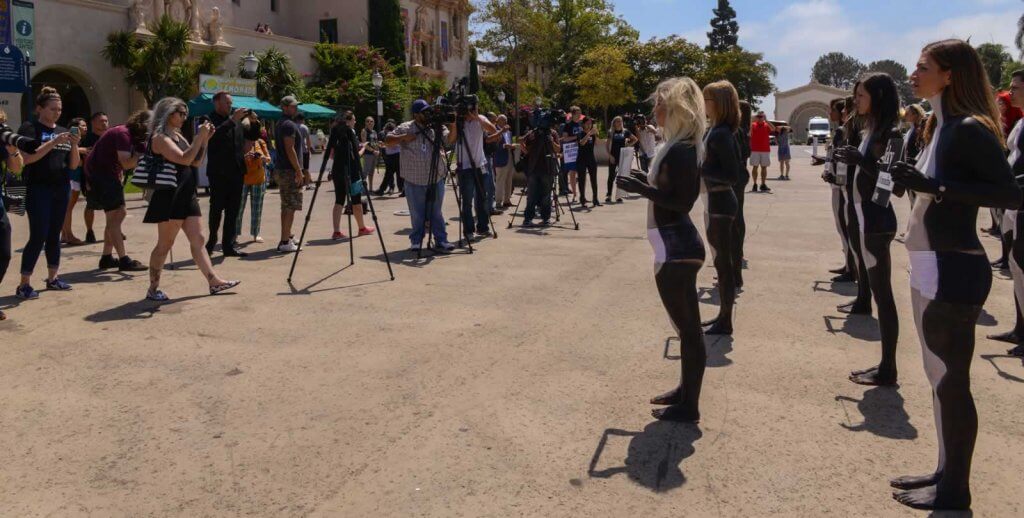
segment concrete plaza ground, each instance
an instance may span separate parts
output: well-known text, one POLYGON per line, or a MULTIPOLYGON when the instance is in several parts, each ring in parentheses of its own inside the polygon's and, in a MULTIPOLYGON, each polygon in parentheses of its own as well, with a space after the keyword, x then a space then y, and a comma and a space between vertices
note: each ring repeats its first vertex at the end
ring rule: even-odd
MULTIPOLYGON (((13 297, 20 257, 17 252, 0 299, 11 320, 0 323, 0 516, 920 516, 891 500, 888 477, 933 469, 937 450, 930 398, 910 309, 905 249, 894 242, 894 287, 900 312, 900 388, 865 388, 846 381, 848 371, 877 363, 880 347, 874 318, 844 318, 834 307, 852 297, 854 287, 826 282, 842 258, 830 211, 830 194, 798 146, 792 182, 769 182, 775 193, 747 195, 747 285, 740 295, 733 338, 710 337, 700 426, 656 422, 646 400, 674 386, 679 375, 679 346, 655 290, 645 229, 646 202, 636 200, 577 213, 582 229, 506 230, 507 216, 495 217, 500 236, 477 244, 476 251, 418 260, 406 251, 408 219, 392 214, 406 205, 398 198, 375 201, 397 278, 389 282, 376 237, 356 239, 356 265, 348 268, 348 244, 329 241, 331 192, 321 193, 293 287, 284 282, 291 257, 270 252, 276 239, 278 195, 268 193, 264 215, 265 245, 248 245, 249 259, 214 259, 224 276, 244 281, 234 293, 209 297, 181 236, 173 252, 181 268, 163 274, 168 305, 143 301, 147 275, 95 271, 100 245, 66 249, 62 268, 75 290, 17 304, 13 297)), ((998 272, 980 327, 972 375, 982 425, 974 465, 974 508, 979 516, 1022 516, 1024 487, 1024 364, 1001 356, 1007 345, 985 340, 984 335, 1013 323, 1011 282, 998 272)), ((156 229, 142 223, 143 203, 133 195, 127 225, 129 253, 146 263, 156 229)), ((714 315, 713 268, 705 267, 700 276, 703 315, 714 315)), ((26 220, 12 216, 16 249, 26 240, 26 220)), ((906 222, 907 200, 896 200, 901 224, 906 222)), ((444 214, 456 215, 450 192, 444 214)), ((997 241, 984 238, 991 257, 997 241)))

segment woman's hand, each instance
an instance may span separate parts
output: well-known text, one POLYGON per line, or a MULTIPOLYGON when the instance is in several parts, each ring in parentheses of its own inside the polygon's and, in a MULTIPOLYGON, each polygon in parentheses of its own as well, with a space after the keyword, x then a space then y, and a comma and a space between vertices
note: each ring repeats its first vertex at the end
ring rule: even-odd
POLYGON ((616 178, 616 186, 623 191, 636 194, 642 193, 644 190, 650 188, 647 183, 641 181, 634 176, 625 177, 620 176, 616 178))
POLYGON ((204 141, 208 140, 212 134, 214 129, 211 123, 207 122, 199 126, 197 135, 197 139, 204 141))
POLYGON ((612 166, 617 165, 617 162, 614 156, 609 155, 609 161, 612 166))
POLYGON ((857 147, 847 145, 834 151, 834 157, 839 161, 849 165, 858 165, 863 158, 863 156, 857 147))
POLYGON ((938 182, 934 179, 928 177, 911 165, 905 162, 901 161, 895 164, 891 167, 889 172, 896 183, 908 189, 918 192, 933 194, 938 193, 938 182))

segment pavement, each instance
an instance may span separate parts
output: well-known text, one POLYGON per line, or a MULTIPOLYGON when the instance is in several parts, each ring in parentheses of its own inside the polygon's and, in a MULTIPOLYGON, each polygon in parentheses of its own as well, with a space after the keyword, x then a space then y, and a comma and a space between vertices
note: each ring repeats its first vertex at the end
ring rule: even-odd
MULTIPOLYGON (((747 268, 732 337, 707 337, 708 361, 699 426, 653 421, 647 400, 678 383, 679 345, 657 295, 645 231, 645 200, 578 211, 579 231, 564 223, 549 229, 506 229, 507 216, 495 216, 499 237, 474 244, 475 251, 418 259, 409 251, 403 198, 374 200, 396 279, 391 282, 376 236, 354 240, 355 265, 349 266, 349 241, 330 242, 331 192, 320 193, 293 283, 285 282, 292 256, 276 254, 278 194, 268 193, 263 217, 265 244, 247 244, 248 259, 214 257, 219 273, 243 283, 232 293, 209 297, 182 235, 174 247, 175 269, 162 275, 171 303, 144 302, 146 275, 96 271, 100 245, 66 248, 61 268, 72 292, 43 292, 38 300, 18 303, 14 298, 20 252, 1 287, 0 305, 11 319, 0 323, 0 516, 924 516, 892 501, 889 477, 932 470, 937 453, 931 397, 911 316, 905 248, 893 243, 893 283, 900 315, 900 388, 866 388, 846 381, 848 371, 877 363, 880 353, 876 320, 867 316, 846 318, 834 308, 853 297, 854 285, 831 285, 827 271, 843 260, 830 211, 830 192, 797 145, 791 182, 769 181, 773 194, 747 194, 747 268)), ((1013 321, 1012 286, 998 271, 978 331, 972 383, 981 421, 973 475, 974 511, 980 516, 1022 516, 1024 366, 984 334, 1008 329, 1013 321)), ((129 254, 147 263, 156 228, 142 224, 143 202, 132 196, 126 228, 129 254)), ((714 270, 707 264, 699 276, 703 314, 715 313, 714 270)), ((12 216, 16 248, 26 241, 26 219, 12 216)), ((451 191, 444 203, 450 234, 458 234, 451 191)), ((895 200, 901 225, 906 224, 907 201, 895 200)), ((998 241, 984 237, 991 257, 998 241)), ((80 205, 74 223, 83 236, 80 205)))

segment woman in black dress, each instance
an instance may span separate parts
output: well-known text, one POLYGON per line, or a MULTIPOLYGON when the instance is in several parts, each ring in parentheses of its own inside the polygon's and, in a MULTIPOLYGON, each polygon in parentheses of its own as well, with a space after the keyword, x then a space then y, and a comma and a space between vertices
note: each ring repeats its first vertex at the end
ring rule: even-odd
POLYGON ((703 146, 701 140, 706 128, 706 117, 700 88, 690 78, 673 78, 660 83, 653 96, 655 117, 664 134, 664 143, 653 158, 649 174, 635 173, 617 179, 616 185, 624 191, 639 194, 649 200, 647 234, 654 251, 656 284, 664 306, 680 338, 682 371, 681 381, 676 388, 651 400, 651 404, 669 406, 651 411, 654 417, 663 420, 694 422, 700 420, 699 401, 706 361, 706 352, 699 311, 696 278, 705 258, 703 242, 689 215, 700 192, 700 174, 698 165, 703 146))
POLYGON ((194 142, 190 145, 180 131, 188 116, 188 107, 181 99, 169 97, 161 100, 154 107, 150 130, 149 153, 175 165, 177 170, 177 187, 173 189, 162 189, 154 191, 144 218, 144 223, 154 223, 158 225, 158 241, 151 254, 149 269, 150 273, 150 283, 146 299, 163 302, 169 300, 168 296, 159 289, 162 268, 179 232, 183 231, 188 239, 193 259, 208 282, 210 294, 216 294, 239 285, 240 281, 229 281, 217 276, 205 247, 206 239, 203 234, 201 224, 201 213, 197 196, 197 181, 195 168, 201 160, 204 148, 214 128, 209 122, 199 126, 194 142))

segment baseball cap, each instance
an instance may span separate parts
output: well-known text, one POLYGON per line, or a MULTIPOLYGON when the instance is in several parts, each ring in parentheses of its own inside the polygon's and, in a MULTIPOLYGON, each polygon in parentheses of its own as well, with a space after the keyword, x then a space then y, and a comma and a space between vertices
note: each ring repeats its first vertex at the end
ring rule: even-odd
POLYGON ((298 106, 299 102, 294 95, 287 95, 281 99, 280 104, 282 106, 298 106))
POLYGON ((412 104, 411 110, 413 114, 419 113, 429 108, 429 103, 422 99, 416 99, 412 104))

